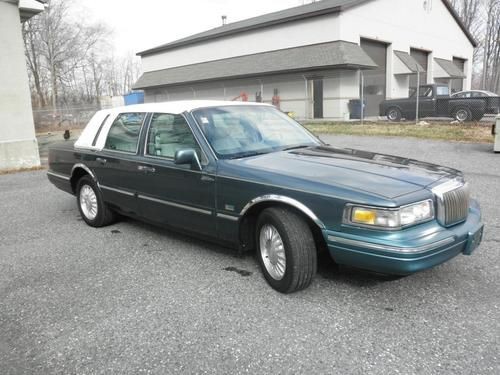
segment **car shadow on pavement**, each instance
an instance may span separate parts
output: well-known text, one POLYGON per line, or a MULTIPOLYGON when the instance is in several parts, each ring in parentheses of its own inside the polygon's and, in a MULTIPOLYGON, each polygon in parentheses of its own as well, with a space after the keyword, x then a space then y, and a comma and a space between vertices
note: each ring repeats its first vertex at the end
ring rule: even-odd
POLYGON ((203 238, 195 237, 193 235, 184 233, 177 230, 152 224, 126 217, 120 217, 120 222, 125 222, 140 228, 157 236, 166 237, 165 240, 169 240, 180 241, 191 245, 195 245, 217 253, 228 255, 234 258, 240 258, 245 256, 245 254, 241 254, 235 249, 223 246, 212 240, 203 238))
POLYGON ((323 253, 319 255, 318 262, 318 276, 319 276, 325 279, 353 286, 372 286, 378 284, 397 281, 404 277, 404 276, 382 274, 337 264, 333 261, 328 253, 323 253))
MULTIPOLYGON (((387 275, 381 274, 336 264, 331 258, 327 252, 319 253, 318 260, 318 270, 317 275, 324 279, 353 286, 372 286, 377 284, 400 280, 403 276, 387 275)), ((166 241, 171 240, 184 242, 184 243, 201 247, 205 250, 229 256, 233 264, 235 259, 247 259, 252 258, 258 264, 254 251, 239 253, 236 249, 230 248, 209 240, 197 238, 177 231, 178 230, 153 225, 125 217, 120 221, 129 223, 153 234, 160 237, 165 237, 166 241)), ((145 251, 151 251, 147 249, 147 241, 145 241, 145 251)), ((116 232, 116 229, 111 230, 116 232)))

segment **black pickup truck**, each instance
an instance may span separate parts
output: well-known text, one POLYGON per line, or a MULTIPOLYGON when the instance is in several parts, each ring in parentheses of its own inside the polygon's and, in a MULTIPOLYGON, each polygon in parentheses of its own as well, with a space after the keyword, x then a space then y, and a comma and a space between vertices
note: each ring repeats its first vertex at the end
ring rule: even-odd
MULTIPOLYGON (((485 114, 496 114, 500 112, 500 97, 482 97, 460 98, 450 97, 449 86, 434 84, 420 86, 419 95, 419 118, 432 117, 451 117, 461 122, 470 121, 478 121, 482 119, 485 114)), ((416 91, 408 98, 385 100, 380 105, 380 116, 386 116, 391 121, 396 122, 404 118, 408 120, 414 120, 416 116, 417 95, 416 91)))

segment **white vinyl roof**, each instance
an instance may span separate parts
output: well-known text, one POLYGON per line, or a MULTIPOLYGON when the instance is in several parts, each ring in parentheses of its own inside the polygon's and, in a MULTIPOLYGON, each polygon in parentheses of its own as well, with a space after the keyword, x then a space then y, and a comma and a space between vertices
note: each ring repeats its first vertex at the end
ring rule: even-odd
POLYGON ((206 100, 187 100, 183 101, 176 101, 155 103, 141 104, 119 107, 103 111, 112 111, 113 113, 142 112, 150 113, 157 112, 173 114, 180 114, 187 111, 191 111, 200 108, 223 106, 235 106, 240 105, 253 106, 258 105, 271 106, 267 104, 251 102, 227 101, 206 100))
POLYGON ((104 146, 107 135, 113 122, 120 113, 157 113, 180 114, 200 108, 228 106, 272 106, 268 104, 249 102, 227 101, 199 100, 192 100, 190 101, 176 101, 157 103, 142 104, 112 108, 99 111, 95 114, 86 126, 79 138, 75 143, 76 148, 96 150, 102 150, 104 146))

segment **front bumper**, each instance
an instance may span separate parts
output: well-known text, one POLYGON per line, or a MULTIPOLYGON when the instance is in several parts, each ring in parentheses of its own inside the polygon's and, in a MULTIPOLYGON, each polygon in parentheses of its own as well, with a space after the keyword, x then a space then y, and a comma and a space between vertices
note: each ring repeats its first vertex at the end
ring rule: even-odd
POLYGON ((407 275, 436 266, 460 254, 470 254, 477 246, 481 239, 483 227, 479 205, 473 201, 466 221, 462 223, 449 228, 444 228, 435 221, 430 222, 400 231, 384 233, 360 229, 358 234, 355 230, 340 232, 324 230, 323 234, 326 240, 330 254, 337 263, 382 273, 401 275, 407 275))

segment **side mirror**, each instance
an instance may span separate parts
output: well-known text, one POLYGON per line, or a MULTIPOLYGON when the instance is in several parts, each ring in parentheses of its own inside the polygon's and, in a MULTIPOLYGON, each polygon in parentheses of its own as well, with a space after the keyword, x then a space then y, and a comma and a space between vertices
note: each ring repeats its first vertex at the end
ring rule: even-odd
POLYGON ((197 154, 195 150, 193 149, 185 149, 181 150, 177 150, 174 157, 174 163, 178 165, 189 164, 190 164, 192 169, 198 170, 202 170, 202 167, 197 154))

